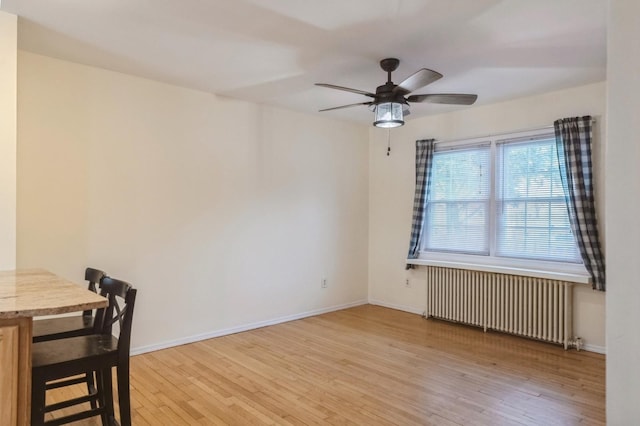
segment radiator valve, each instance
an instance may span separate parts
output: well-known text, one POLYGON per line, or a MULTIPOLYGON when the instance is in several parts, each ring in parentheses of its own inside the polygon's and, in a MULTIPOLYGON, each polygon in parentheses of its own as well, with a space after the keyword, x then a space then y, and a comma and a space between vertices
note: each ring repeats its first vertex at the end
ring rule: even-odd
POLYGON ((573 340, 573 345, 576 349, 578 351, 582 350, 583 346, 583 341, 581 337, 575 337, 573 340))

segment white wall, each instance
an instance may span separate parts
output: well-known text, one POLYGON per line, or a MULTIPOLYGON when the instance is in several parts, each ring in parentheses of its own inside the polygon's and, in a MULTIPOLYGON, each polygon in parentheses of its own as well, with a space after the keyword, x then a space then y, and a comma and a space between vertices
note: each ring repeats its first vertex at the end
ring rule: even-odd
POLYGON ((16 265, 16 114, 17 66, 17 16, 0 11, 0 270, 13 269, 16 265))
MULTIPOLYGON (((387 143, 387 131, 374 128, 370 128, 370 177, 369 198, 370 208, 369 231, 369 297, 372 302, 419 313, 423 313, 426 300, 424 274, 423 268, 405 272, 405 262, 409 241, 415 182, 415 140, 429 138, 446 140, 508 132, 552 125, 555 119, 572 116, 591 115, 596 118, 594 149, 595 187, 599 219, 604 237, 604 172, 603 168, 604 146, 605 82, 497 104, 476 107, 418 119, 408 120, 403 127, 391 130, 391 154, 388 158, 385 154, 387 143), (404 287, 407 277, 411 283, 411 288, 404 287)), ((603 351, 605 344, 605 294, 594 291, 588 286, 578 285, 574 293, 575 306, 574 325, 575 333, 583 338, 586 345, 594 350, 603 351)))
POLYGON ((134 348, 146 347, 313 311, 367 300, 368 136, 366 127, 243 102, 24 52, 18 52, 18 266, 41 266, 80 282, 86 265, 104 269, 112 276, 128 280, 139 289, 133 340, 134 348), (320 289, 321 278, 328 278, 328 288, 320 289))
POLYGON ((608 65, 607 70, 608 86, 607 101, 608 135, 606 167, 607 219, 607 246, 608 250, 607 277, 607 423, 611 425, 623 425, 640 424, 640 333, 638 329, 640 322, 640 227, 638 220, 640 212, 640 96, 640 28, 637 23, 640 12, 640 2, 629 0, 610 0, 609 5, 608 46, 608 65))

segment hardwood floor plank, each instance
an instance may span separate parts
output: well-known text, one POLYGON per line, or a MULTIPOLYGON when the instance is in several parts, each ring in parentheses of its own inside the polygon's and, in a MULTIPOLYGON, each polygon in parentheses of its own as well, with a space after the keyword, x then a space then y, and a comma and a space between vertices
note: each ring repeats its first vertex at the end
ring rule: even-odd
MULTIPOLYGON (((131 362, 132 412, 134 425, 431 425, 605 425, 605 356, 586 352, 565 351, 560 347, 497 333, 484 333, 478 329, 421 318, 415 315, 376 306, 367 305, 132 357, 131 362)), ((85 389, 78 387, 50 392, 49 401, 80 395, 85 389)), ((98 425, 99 421, 91 419, 77 424, 98 425)), ((68 414, 72 408, 54 415, 68 414)))

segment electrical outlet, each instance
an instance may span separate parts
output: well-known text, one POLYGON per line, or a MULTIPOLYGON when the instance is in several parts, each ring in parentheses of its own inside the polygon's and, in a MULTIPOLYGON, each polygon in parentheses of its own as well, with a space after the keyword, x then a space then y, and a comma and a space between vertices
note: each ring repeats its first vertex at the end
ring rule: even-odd
POLYGON ((410 288, 411 286, 410 280, 408 279, 406 279, 405 282, 405 286, 406 288, 410 288))
POLYGON ((327 280, 326 278, 322 278, 321 281, 321 288, 327 288, 327 280))

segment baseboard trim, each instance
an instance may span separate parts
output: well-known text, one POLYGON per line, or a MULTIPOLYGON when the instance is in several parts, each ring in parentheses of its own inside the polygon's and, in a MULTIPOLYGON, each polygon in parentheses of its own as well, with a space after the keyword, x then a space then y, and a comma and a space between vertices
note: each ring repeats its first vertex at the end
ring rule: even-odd
POLYGON ((417 308, 404 305, 395 304, 382 301, 374 299, 369 299, 369 304, 376 305, 389 308, 406 312, 420 315, 424 315, 424 308, 417 308))
POLYGON ((183 338, 167 341, 155 344, 132 348, 131 353, 132 356, 196 342, 213 338, 237 333, 260 328, 309 317, 362 305, 367 304, 368 300, 359 300, 354 302, 318 309, 258 322, 246 324, 235 327, 228 328, 190 336, 183 338))
MULTIPOLYGON (((369 304, 385 307, 418 315, 424 315, 423 309, 372 299, 368 300, 360 300, 353 302, 305 312, 247 324, 239 326, 199 334, 155 344, 132 348, 131 353, 132 356, 205 340, 213 338, 242 332, 291 321, 358 306, 369 304)), ((594 345, 585 344, 582 349, 591 352, 606 355, 606 347, 594 345)))
POLYGON ((606 355, 606 347, 594 345, 586 344, 584 344, 582 348, 582 350, 583 350, 600 354, 606 355))

